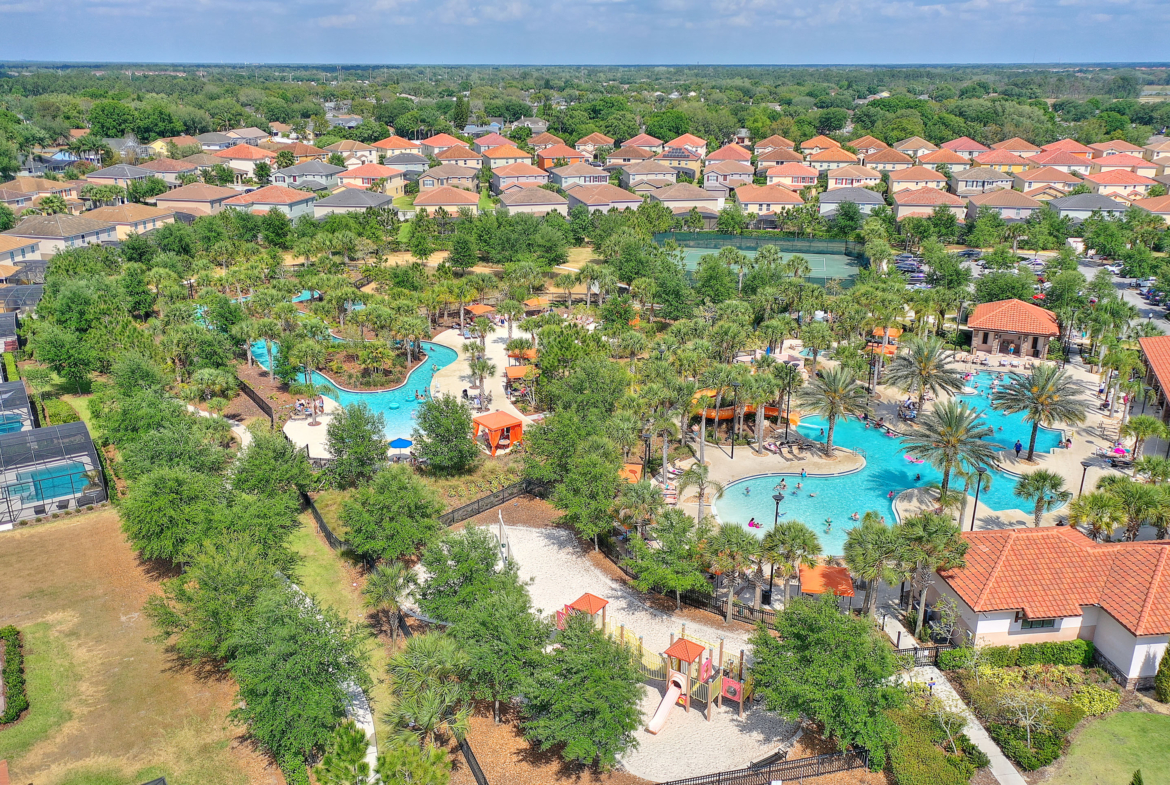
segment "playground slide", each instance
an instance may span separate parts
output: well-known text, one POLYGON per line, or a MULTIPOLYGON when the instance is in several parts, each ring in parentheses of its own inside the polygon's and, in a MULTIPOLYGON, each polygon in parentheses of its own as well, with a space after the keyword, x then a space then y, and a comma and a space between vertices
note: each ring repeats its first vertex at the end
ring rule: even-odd
POLYGON ((668 682, 666 694, 647 727, 648 732, 656 734, 663 728, 670 713, 683 690, 683 681, 681 677, 675 676, 668 682))

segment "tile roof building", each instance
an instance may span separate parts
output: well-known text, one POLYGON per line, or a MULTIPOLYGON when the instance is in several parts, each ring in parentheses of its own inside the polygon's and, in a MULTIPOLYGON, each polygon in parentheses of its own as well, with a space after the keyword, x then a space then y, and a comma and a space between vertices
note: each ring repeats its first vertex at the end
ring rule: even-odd
POLYGON ((119 240, 125 240, 132 234, 143 234, 175 221, 175 211, 171 209, 134 203, 100 207, 85 213, 86 217, 114 225, 119 240))
POLYGON ((585 205, 592 212, 607 212, 611 209, 635 209, 643 203, 641 197, 607 182, 593 185, 578 185, 566 191, 570 209, 579 204, 585 205))
POLYGON ((534 188, 512 188, 501 196, 501 202, 507 209, 510 214, 521 213, 544 215, 554 212, 567 216, 568 212, 568 199, 554 191, 538 187, 534 188))
POLYGON ((224 207, 232 207, 256 214, 265 214, 272 211, 279 211, 294 219, 303 215, 313 215, 313 204, 316 198, 313 193, 295 189, 280 185, 269 185, 250 192, 240 194, 224 201, 224 207))
POLYGON ((903 190, 914 190, 925 188, 946 189, 947 181, 945 176, 932 169, 921 166, 914 166, 909 168, 895 171, 889 174, 890 193, 895 194, 903 190))
POLYGON ((191 215, 212 215, 223 209, 224 202, 240 193, 235 189, 198 183, 179 187, 157 197, 155 201, 156 206, 191 215))
POLYGON ((805 204, 800 196, 793 191, 780 185, 769 185, 759 186, 752 184, 744 184, 735 189, 736 198, 744 211, 759 216, 769 216, 788 208, 805 204))
POLYGON ((1000 189, 989 192, 977 194, 968 197, 968 205, 967 220, 974 220, 978 214, 979 208, 983 207, 996 211, 1005 222, 1017 222, 1025 220, 1042 207, 1041 202, 1020 192, 1010 189, 1000 189))
POLYGON ((909 217, 930 217, 936 207, 942 206, 948 209, 961 223, 964 219, 966 208, 966 202, 959 197, 951 194, 939 187, 925 186, 917 188, 908 188, 897 191, 893 194, 895 219, 899 221, 909 217))
POLYGON ((426 209, 432 213, 441 208, 453 215, 457 214, 461 208, 468 208, 474 213, 478 212, 479 195, 470 191, 450 186, 439 186, 420 193, 414 200, 415 209, 426 209))
POLYGON ((1028 158, 1042 151, 1041 148, 1019 137, 1012 137, 1012 138, 992 144, 991 147, 996 150, 1005 150, 1024 158, 1028 158))
POLYGON ((907 169, 914 166, 914 160, 907 154, 888 148, 886 148, 864 155, 862 159, 864 166, 872 170, 881 171, 894 171, 902 169, 907 169))
POLYGON ((972 345, 975 350, 994 354, 1005 354, 1019 357, 1046 358, 1049 339, 1059 338, 1060 331, 1057 319, 1053 312, 1035 305, 1014 299, 979 304, 968 318, 967 327, 972 330, 972 345))

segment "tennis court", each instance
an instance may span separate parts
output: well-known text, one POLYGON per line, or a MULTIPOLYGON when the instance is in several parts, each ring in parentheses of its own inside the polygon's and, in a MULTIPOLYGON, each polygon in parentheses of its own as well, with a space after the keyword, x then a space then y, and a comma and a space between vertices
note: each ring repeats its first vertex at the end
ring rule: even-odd
POLYGON ((710 233, 660 233, 653 238, 660 244, 671 240, 683 249, 684 262, 688 270, 696 270, 702 255, 717 254, 723 247, 732 246, 750 258, 754 258, 760 248, 769 245, 778 247, 784 259, 799 254, 807 260, 810 268, 808 279, 815 282, 839 280, 846 285, 858 274, 859 269, 865 265, 865 258, 859 247, 855 244, 839 240, 743 237, 710 233))

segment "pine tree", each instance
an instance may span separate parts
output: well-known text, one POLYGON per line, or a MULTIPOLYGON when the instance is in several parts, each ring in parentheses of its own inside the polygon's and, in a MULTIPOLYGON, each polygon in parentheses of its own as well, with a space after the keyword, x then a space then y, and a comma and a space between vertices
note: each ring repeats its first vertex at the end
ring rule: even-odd
POLYGON ((1167 647, 1160 662, 1155 678, 1155 696, 1158 701, 1165 703, 1170 703, 1170 647, 1167 647))

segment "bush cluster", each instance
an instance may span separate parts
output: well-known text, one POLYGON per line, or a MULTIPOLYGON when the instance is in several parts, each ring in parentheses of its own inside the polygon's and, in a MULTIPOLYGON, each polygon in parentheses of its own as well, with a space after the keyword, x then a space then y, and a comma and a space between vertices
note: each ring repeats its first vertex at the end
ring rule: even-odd
POLYGON ((1078 707, 1088 716, 1098 716, 1116 710, 1120 704, 1120 696, 1118 692, 1093 685, 1084 685, 1077 689, 1069 699, 1070 703, 1078 707))
POLYGON ((25 686, 24 661, 19 630, 14 626, 9 625, 0 629, 0 638, 5 648, 5 658, 2 676, 6 701, 5 711, 0 715, 0 725, 15 722, 29 706, 25 686))
POLYGON ((81 418, 73 407, 67 402, 60 399, 47 398, 42 400, 43 408, 51 425, 59 425, 79 421, 81 418))
POLYGON ((8 352, 3 352, 3 360, 6 377, 9 382, 16 381, 21 378, 19 372, 15 359, 12 353, 8 352))
MULTIPOLYGON (((1078 640, 1032 644, 1023 644, 1019 647, 1003 646, 982 647, 983 665, 994 668, 1005 668, 1036 665, 1092 666, 1095 649, 1093 642, 1078 640)), ((970 666, 971 649, 962 648, 939 652, 938 667, 943 670, 956 670, 970 666)))
POLYGON ((955 737, 959 755, 951 751, 945 732, 935 719, 916 707, 890 711, 889 715, 897 728, 897 739, 889 750, 890 770, 897 785, 966 785, 978 768, 989 765, 989 759, 963 733, 955 737))
POLYGON ((1031 736, 1032 746, 1028 747, 1026 731, 1020 727, 995 723, 989 723, 986 730, 1008 758, 1025 770, 1032 771, 1043 767, 1053 762, 1060 756, 1064 742, 1065 734, 1053 732, 1033 732, 1031 736))

